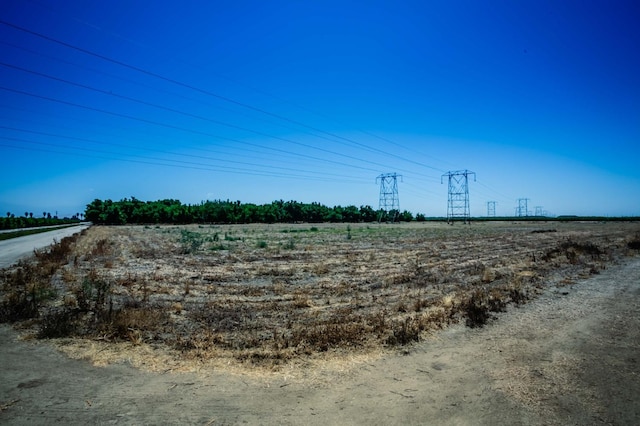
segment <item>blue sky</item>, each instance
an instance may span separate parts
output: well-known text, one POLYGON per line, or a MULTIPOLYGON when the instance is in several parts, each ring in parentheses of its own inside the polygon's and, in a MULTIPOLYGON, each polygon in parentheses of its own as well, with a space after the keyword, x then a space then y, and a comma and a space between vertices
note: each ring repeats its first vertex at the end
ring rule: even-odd
POLYGON ((198 2, 5 0, 0 3, 0 211, 74 214, 95 198, 179 199, 187 204, 218 198, 265 204, 278 199, 338 205, 378 205, 377 175, 398 172, 400 208, 433 216, 447 215, 447 185, 440 182, 444 172, 466 169, 475 172, 477 180, 469 183, 472 216, 487 215, 487 201, 497 201, 497 215, 513 215, 519 198, 527 198, 530 211, 539 206, 554 215, 640 215, 640 5, 633 1, 273 1, 198 2))

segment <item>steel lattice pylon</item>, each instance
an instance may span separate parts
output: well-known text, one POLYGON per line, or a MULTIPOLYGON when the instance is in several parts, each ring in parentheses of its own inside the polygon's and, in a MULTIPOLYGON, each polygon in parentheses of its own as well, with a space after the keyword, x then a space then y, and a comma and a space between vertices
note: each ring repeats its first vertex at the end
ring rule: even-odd
POLYGON ((380 180, 379 210, 381 210, 388 214, 390 212, 396 212, 390 220, 394 222, 400 210, 399 203, 397 179, 398 177, 402 178, 402 176, 395 173, 380 174, 376 179, 376 183, 380 180))
POLYGON ((467 170, 460 171, 450 171, 442 175, 441 179, 441 183, 443 183, 442 179, 446 176, 448 177, 448 194, 447 217, 447 222, 452 224, 455 219, 460 219, 467 223, 469 222, 470 214, 468 175, 474 175, 474 181, 475 179, 475 173, 467 170))
POLYGON ((497 202, 495 201, 488 201, 487 204, 487 216, 490 217, 495 217, 496 215, 496 206, 497 202))
POLYGON ((525 217, 529 216, 528 205, 529 198, 520 198, 516 201, 518 201, 518 207, 516 207, 516 216, 519 217, 525 217))

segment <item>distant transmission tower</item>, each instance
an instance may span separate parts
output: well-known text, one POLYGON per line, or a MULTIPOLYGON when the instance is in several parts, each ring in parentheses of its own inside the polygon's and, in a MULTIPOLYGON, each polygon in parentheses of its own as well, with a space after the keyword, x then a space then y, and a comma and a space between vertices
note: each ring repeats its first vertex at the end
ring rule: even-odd
POLYGON ((543 206, 536 206, 535 209, 535 216, 545 216, 543 208, 543 206))
POLYGON ((475 173, 467 170, 461 171, 450 171, 442 175, 441 180, 441 184, 444 176, 448 176, 448 197, 447 218, 447 222, 452 224, 455 219, 458 218, 462 219, 464 223, 468 223, 470 216, 469 191, 468 182, 468 176, 473 174, 475 179, 475 173))
POLYGON ((518 206, 516 209, 516 216, 520 217, 524 217, 529 216, 528 207, 528 203, 529 199, 527 198, 522 198, 518 199, 518 206))
MULTIPOLYGON (((399 203, 397 179, 399 176, 402 180, 402 176, 395 173, 380 174, 376 179, 376 184, 380 179, 379 209, 386 213, 389 220, 393 222, 396 220, 400 210, 399 203), (394 213, 390 219, 388 216, 390 212, 394 213)), ((379 217, 379 221, 383 218, 379 217)))
POLYGON ((490 217, 495 217, 496 215, 496 201, 488 201, 487 204, 487 216, 490 217))

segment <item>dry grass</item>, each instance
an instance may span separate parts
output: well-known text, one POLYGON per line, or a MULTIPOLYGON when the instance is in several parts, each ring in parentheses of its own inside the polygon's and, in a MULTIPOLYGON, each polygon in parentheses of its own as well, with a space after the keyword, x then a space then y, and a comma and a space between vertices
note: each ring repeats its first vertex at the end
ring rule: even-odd
POLYGON ((30 320, 41 338, 74 337, 64 342, 67 352, 74 344, 87 347, 86 338, 120 348, 136 348, 136 353, 163 353, 175 363, 208 363, 221 359, 239 364, 277 367, 321 356, 374 353, 384 348, 408 345, 453 322, 465 322, 472 327, 482 326, 510 304, 523 304, 547 286, 566 284, 579 277, 594 274, 635 246, 627 235, 638 235, 640 224, 555 224, 552 232, 535 224, 486 223, 452 227, 442 224, 421 223, 389 225, 351 225, 346 239, 343 225, 316 225, 311 233, 308 225, 161 226, 92 227, 76 240, 64 240, 49 250, 36 253, 34 261, 3 273, 0 319, 11 322, 30 320))

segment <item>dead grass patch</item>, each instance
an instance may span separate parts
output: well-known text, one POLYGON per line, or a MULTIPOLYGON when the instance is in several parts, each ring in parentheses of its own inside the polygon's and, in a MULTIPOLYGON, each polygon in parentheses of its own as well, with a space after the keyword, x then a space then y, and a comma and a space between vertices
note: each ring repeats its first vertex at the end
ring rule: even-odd
POLYGON ((553 232, 537 232, 533 225, 477 224, 465 229, 436 224, 378 226, 351 225, 351 239, 340 226, 323 225, 322 232, 293 232, 298 225, 291 225, 286 238, 274 227, 258 225, 231 226, 222 235, 219 228, 185 227, 92 227, 76 240, 64 240, 49 250, 35 253, 34 260, 2 273, 0 320, 25 324, 28 319, 41 338, 65 339, 67 348, 91 338, 143 355, 150 344, 174 364, 229 362, 270 369, 329 354, 362 354, 408 345, 453 322, 465 322, 471 327, 481 327, 510 305, 525 303, 547 285, 569 285, 578 277, 596 273, 610 261, 634 248, 627 235, 638 235, 640 224, 615 224, 559 224, 553 232), (209 250, 209 246, 223 242, 233 250, 209 250))

